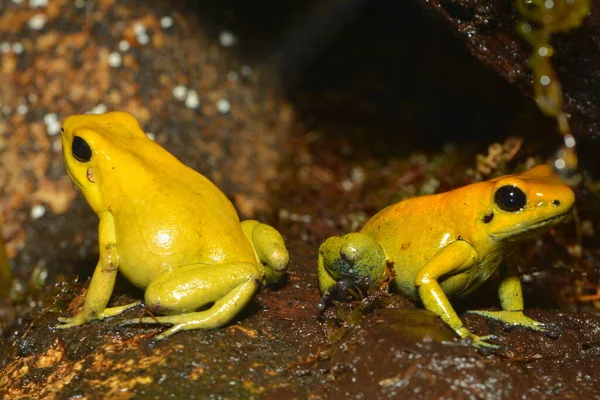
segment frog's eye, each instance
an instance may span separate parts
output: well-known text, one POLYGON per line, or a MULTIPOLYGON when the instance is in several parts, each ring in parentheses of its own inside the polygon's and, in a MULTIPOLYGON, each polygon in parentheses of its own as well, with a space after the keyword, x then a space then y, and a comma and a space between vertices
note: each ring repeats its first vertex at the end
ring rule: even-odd
POLYGON ((87 142, 82 138, 78 136, 74 136, 72 144, 72 153, 75 159, 83 163, 90 161, 92 155, 92 151, 87 142))
POLYGON ((525 193, 522 190, 515 186, 501 186, 495 193, 494 199, 496 204, 500 209, 505 211, 512 212, 517 211, 525 207, 527 200, 525 193))

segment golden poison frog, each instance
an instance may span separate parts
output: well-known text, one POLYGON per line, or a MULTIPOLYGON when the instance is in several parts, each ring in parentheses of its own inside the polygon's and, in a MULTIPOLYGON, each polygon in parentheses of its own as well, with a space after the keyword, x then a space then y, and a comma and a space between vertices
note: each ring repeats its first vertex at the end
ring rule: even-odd
MULTIPOLYGON (((112 112, 101 115, 78 115, 67 118, 62 128, 62 142, 67 171, 99 219, 99 259, 81 311, 71 318, 59 318, 59 328, 67 328, 84 324, 89 321, 117 315, 140 302, 107 309, 118 271, 137 287, 145 290, 145 305, 163 316, 142 318, 141 322, 173 325, 156 338, 163 338, 181 330, 219 327, 227 323, 244 308, 262 283, 277 281, 284 273, 289 257, 281 236, 273 227, 251 220, 241 222, 231 202, 211 181, 185 165, 159 145, 147 137, 134 117, 124 112, 112 112)), ((140 322, 138 318, 124 323, 140 322)))
MULTIPOLYGON (((319 307, 324 308, 327 301, 339 291, 362 282, 378 283, 389 276, 389 265, 395 273, 390 287, 414 300, 420 300, 425 308, 436 314, 462 338, 470 339, 476 347, 498 347, 487 342, 488 337, 481 337, 472 333, 465 327, 448 300, 448 296, 469 294, 487 280, 518 241, 539 235, 565 218, 573 206, 575 197, 572 189, 554 175, 546 165, 540 165, 520 174, 510 175, 470 185, 444 193, 408 199, 387 207, 371 218, 359 232, 327 239, 320 247, 318 258, 319 287, 324 295, 319 307)), ((522 326, 537 331, 549 333, 549 327, 524 315, 522 291, 518 273, 514 267, 507 270, 499 288, 499 294, 502 311, 472 311, 478 314, 512 325, 522 326)))

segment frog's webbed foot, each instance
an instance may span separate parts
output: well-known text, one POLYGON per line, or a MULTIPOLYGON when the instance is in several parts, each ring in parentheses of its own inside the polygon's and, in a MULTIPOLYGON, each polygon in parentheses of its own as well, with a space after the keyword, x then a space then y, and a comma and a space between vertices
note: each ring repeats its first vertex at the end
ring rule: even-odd
POLYGON ((543 333, 550 337, 557 337, 559 334, 558 329, 555 325, 542 323, 534 320, 524 315, 523 311, 511 311, 507 310, 499 311, 491 311, 475 310, 466 312, 476 314, 496 320, 504 324, 505 326, 510 327, 520 326, 537 332, 543 333))
POLYGON ((107 308, 99 315, 93 318, 85 318, 83 311, 80 312, 73 317, 57 317, 59 324, 54 327, 60 329, 64 329, 72 327, 81 325, 93 319, 99 319, 101 320, 107 317, 110 317, 118 315, 127 310, 141 304, 140 300, 126 305, 108 308, 107 308))
POLYGON ((272 227, 254 220, 247 220, 240 223, 244 234, 252 246, 254 250, 257 263, 263 266, 264 270, 264 279, 266 283, 270 283, 277 282, 285 273, 285 269, 289 261, 289 255, 282 237, 280 233, 272 227))
POLYGON ((339 237, 332 237, 328 239, 319 247, 318 272, 321 291, 324 295, 318 305, 321 309, 325 307, 329 301, 335 298, 345 300, 351 292, 353 288, 366 289, 381 282, 384 278, 386 273, 386 259, 383 249, 372 237, 362 233, 352 233, 339 237))

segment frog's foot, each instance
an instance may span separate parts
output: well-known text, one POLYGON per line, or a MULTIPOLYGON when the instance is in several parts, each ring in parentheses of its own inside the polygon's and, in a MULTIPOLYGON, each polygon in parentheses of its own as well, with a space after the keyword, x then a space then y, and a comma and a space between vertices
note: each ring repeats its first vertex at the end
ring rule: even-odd
POLYGON ((470 332, 464 325, 461 325, 453 330, 463 339, 470 341, 473 346, 479 349, 497 349, 500 347, 495 344, 489 343, 488 340, 493 340, 498 337, 495 335, 491 335, 479 336, 470 332))
POLYGON ((372 237, 362 233, 352 233, 339 237, 332 237, 328 239, 319 247, 318 274, 320 287, 323 295, 317 306, 321 310, 326 308, 332 300, 346 301, 352 297, 357 297, 356 292, 365 291, 383 280, 386 273, 385 267, 386 261, 383 249, 372 237))
POLYGON ((279 232, 272 227, 254 220, 247 220, 240 223, 242 230, 248 240, 254 249, 257 264, 262 265, 264 269, 264 280, 268 283, 277 282, 285 273, 285 269, 289 261, 289 254, 286 248, 282 237, 279 232))
POLYGON ((317 308, 320 310, 324 310, 330 304, 335 300, 342 301, 347 301, 355 298, 359 298, 361 293, 366 290, 372 285, 370 276, 357 278, 353 277, 345 277, 334 283, 325 294, 323 294, 320 300, 317 304, 317 308))
POLYGON ((551 337, 556 337, 558 334, 556 327, 551 324, 545 324, 534 320, 524 315, 523 311, 510 311, 506 310, 500 311, 488 311, 476 310, 474 311, 467 311, 467 312, 480 315, 492 319, 496 320, 510 327, 519 326, 538 332, 543 333, 551 337))
POLYGON ((471 333, 467 339, 471 340, 471 345, 479 349, 488 349, 492 350, 499 349, 501 346, 491 343, 489 343, 488 340, 493 340, 498 337, 495 335, 491 335, 479 336, 471 333))
POLYGON ((78 314, 71 318, 59 317, 57 319, 59 323, 55 328, 60 329, 64 329, 72 327, 81 325, 93 319, 99 319, 101 320, 107 317, 110 317, 118 315, 127 310, 141 304, 140 300, 126 305, 108 308, 107 308, 100 314, 93 318, 85 318, 83 311, 79 312, 78 314))
POLYGON ((344 279, 348 282, 341 284, 347 288, 367 282, 371 285, 377 284, 384 279, 386 272, 386 259, 383 249, 371 236, 361 233, 351 233, 340 237, 332 237, 328 239, 320 246, 318 263, 319 281, 322 293, 327 294, 337 282, 344 279))
POLYGON ((163 272, 148 286, 145 293, 146 303, 149 308, 163 314, 173 314, 164 316, 127 319, 123 324, 147 323, 152 324, 172 324, 173 326, 156 337, 162 339, 182 330, 205 329, 217 328, 226 324, 234 318, 248 303, 260 285, 259 274, 256 266, 249 263, 233 263, 220 265, 196 264, 171 269, 163 272), (210 306, 206 310, 189 312, 206 306, 210 306))

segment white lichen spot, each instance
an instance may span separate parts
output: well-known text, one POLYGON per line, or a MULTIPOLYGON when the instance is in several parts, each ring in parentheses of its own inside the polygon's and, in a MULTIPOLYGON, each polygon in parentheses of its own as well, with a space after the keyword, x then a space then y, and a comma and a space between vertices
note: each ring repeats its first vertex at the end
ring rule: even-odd
POLYGON ((56 114, 55 113, 52 113, 44 115, 44 123, 47 125, 51 123, 52 122, 57 120, 56 114))
POLYGON ((13 4, 22 4, 23 2, 23 0, 11 0, 13 4))
POLYGON ((238 72, 233 71, 229 71, 227 75, 227 79, 231 82, 237 82, 239 77, 237 73, 238 72))
POLYGON ((343 190, 347 192, 352 190, 354 186, 352 181, 351 181, 347 179, 345 181, 344 179, 341 183, 343 190))
POLYGON ((219 35, 219 40, 220 44, 224 47, 230 47, 236 44, 237 42, 237 38, 232 32, 225 30, 226 31, 222 31, 219 35))
POLYGON ((139 44, 143 45, 148 44, 150 40, 149 36, 146 33, 136 36, 136 38, 139 44))
POLYGON ((46 126, 47 132, 50 136, 54 136, 60 132, 61 126, 58 120, 57 115, 56 113, 49 113, 45 115, 43 119, 46 126))
POLYGON ((365 180, 365 172, 363 168, 359 166, 357 166, 352 169, 351 174, 351 179, 356 183, 363 183, 365 180))
POLYGON ((30 0, 29 2, 29 6, 32 8, 42 8, 47 6, 48 4, 48 0, 30 0))
POLYGON ((198 108, 200 104, 199 96, 195 90, 189 90, 186 97, 185 101, 185 105, 189 108, 198 108))
POLYGON ((28 24, 29 27, 34 30, 39 30, 43 29, 47 21, 47 17, 43 14, 37 14, 35 15, 29 19, 28 24))
POLYGON ((167 29, 173 26, 174 20, 169 16, 163 16, 160 20, 160 24, 163 29, 167 29))
POLYGON ((85 7, 86 3, 86 1, 84 0, 76 0, 75 2, 75 6, 76 8, 80 8, 80 9, 84 7, 85 7))
POLYGON ((130 46, 129 42, 125 40, 121 40, 118 45, 120 51, 121 51, 125 52, 129 50, 130 46))
POLYGON ((29 93, 28 99, 30 103, 36 103, 38 99, 37 94, 33 93, 31 93, 30 95, 29 93))
POLYGON ((136 40, 137 40, 139 44, 144 45, 148 43, 150 39, 146 31, 146 29, 144 25, 140 22, 136 22, 133 27, 134 32, 136 36, 136 40))
POLYGON ((177 85, 179 86, 174 87, 172 91, 173 96, 174 96, 177 100, 182 101, 186 99, 187 92, 188 88, 183 85, 177 85))
POLYGON ((559 158, 555 160, 554 165, 557 170, 561 170, 565 168, 566 167, 566 163, 564 159, 560 158, 559 158))
POLYGON ((31 218, 35 220, 43 216, 44 215, 46 210, 44 206, 42 205, 34 205, 31 210, 30 214, 31 218))
POLYGON ((23 53, 24 49, 24 47, 22 43, 18 42, 13 44, 12 49, 15 54, 19 54, 23 53))
POLYGON ((289 211, 285 209, 281 208, 278 213, 279 217, 279 219, 284 220, 288 220, 289 218, 289 211))
POLYGON ((217 107, 218 111, 222 114, 225 114, 229 112, 230 110, 230 104, 228 100, 224 99, 220 99, 217 103, 217 107))
POLYGON ((241 67, 241 72, 243 76, 247 77, 251 75, 252 73, 252 69, 250 66, 246 65, 245 65, 241 67))
POLYGON ((10 43, 4 42, 0 44, 0 52, 3 54, 7 53, 11 50, 12 46, 11 47, 10 43))
POLYGON ((140 22, 135 22, 133 26, 133 30, 136 36, 140 35, 146 32, 145 26, 140 22))
POLYGON ((100 103, 91 110, 85 113, 88 114, 102 114, 106 113, 108 109, 106 105, 102 103, 100 103))
POLYGON ((546 57, 549 53, 548 48, 544 46, 543 46, 538 49, 538 54, 542 57, 546 57))
POLYGON ((546 75, 545 75, 540 78, 540 83, 545 86, 549 85, 551 81, 550 77, 546 75))
POLYGON ((17 106, 16 111, 19 115, 23 115, 27 113, 28 111, 28 106, 24 104, 21 104, 17 106))
POLYGON ((565 136, 564 140, 565 144, 568 148, 572 148, 575 147, 576 143, 575 137, 569 134, 565 136))
POLYGON ((122 56, 117 52, 113 52, 109 54, 108 58, 108 62, 109 66, 116 68, 121 66, 122 62, 122 56))

